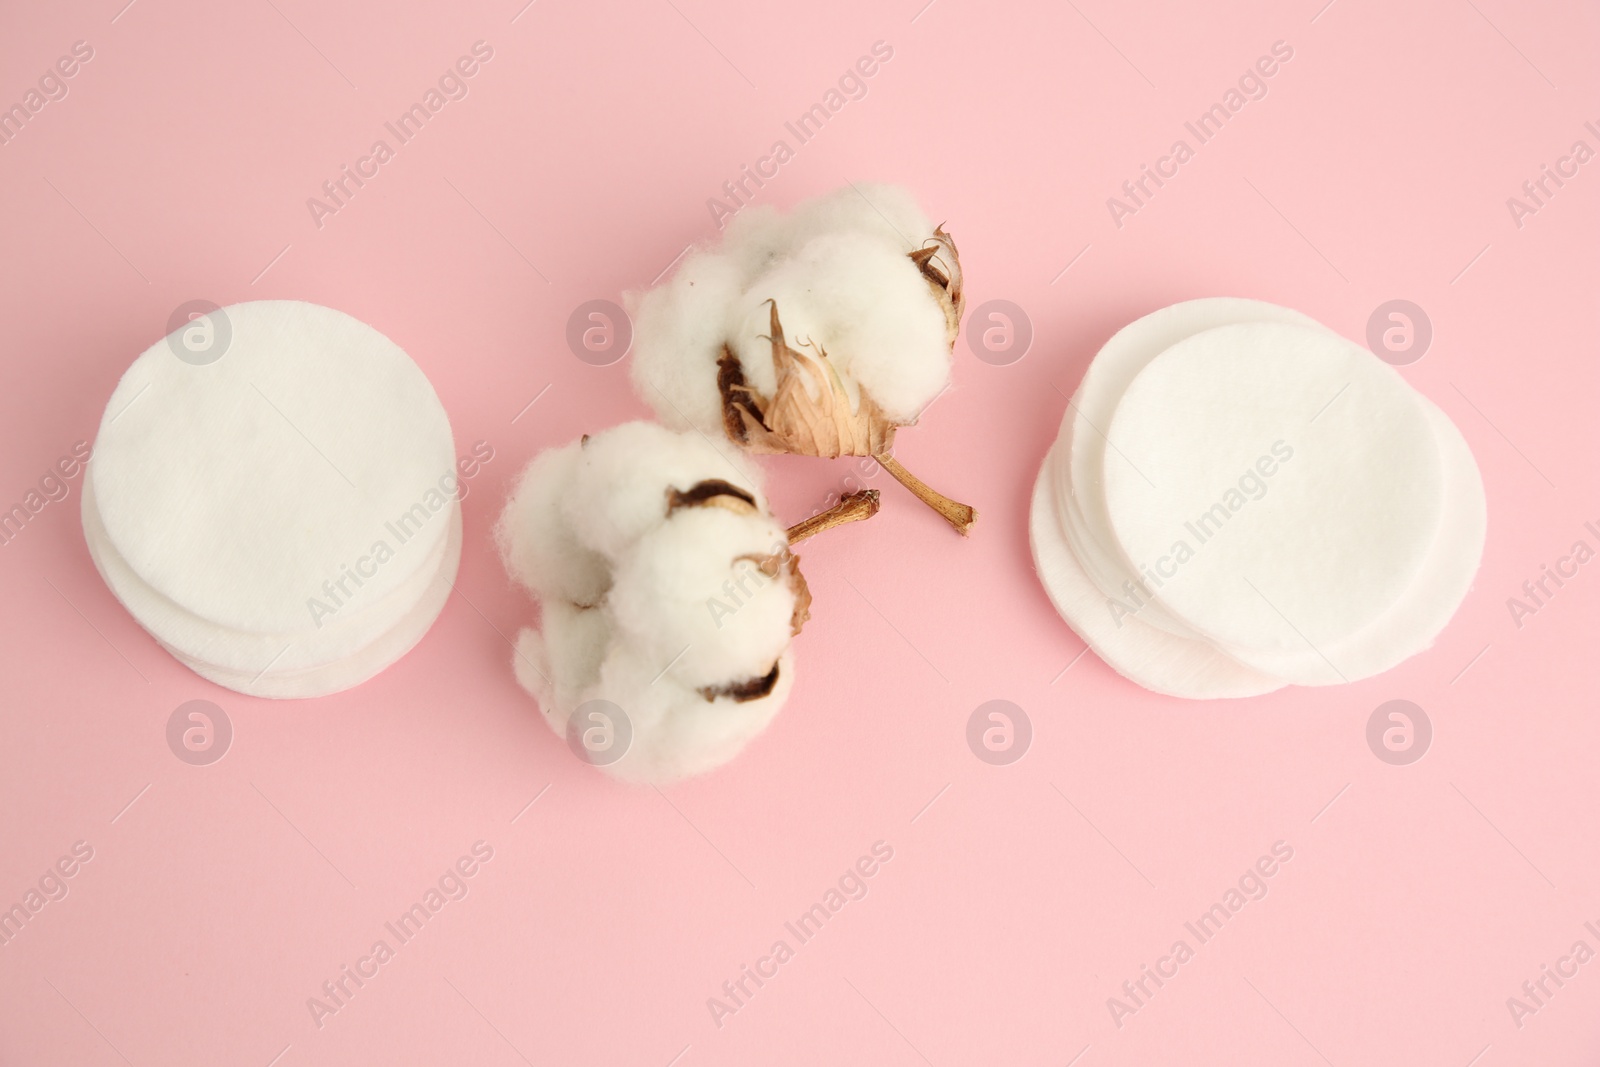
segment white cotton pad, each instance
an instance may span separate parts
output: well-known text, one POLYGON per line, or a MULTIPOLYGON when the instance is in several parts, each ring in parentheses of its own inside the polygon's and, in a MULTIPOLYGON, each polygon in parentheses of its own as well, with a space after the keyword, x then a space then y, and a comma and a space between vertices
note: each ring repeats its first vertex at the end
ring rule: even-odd
POLYGON ((370 327, 336 310, 292 301, 262 301, 223 308, 232 338, 219 358, 200 366, 180 358, 165 339, 134 361, 111 397, 94 446, 95 505, 109 542, 145 584, 183 610, 224 627, 250 632, 289 633, 315 629, 307 604, 386 538, 396 552, 343 601, 354 610, 381 601, 419 571, 450 525, 441 518, 446 497, 454 495, 454 452, 447 416, 426 377, 398 346, 370 327), (404 546, 393 545, 402 532, 412 537, 404 546))
MULTIPOLYGON (((1125 327, 1100 350, 1064 414, 1057 443, 1042 466, 1034 494, 1029 530, 1037 568, 1051 600, 1073 628, 1116 670, 1149 689, 1182 697, 1247 696, 1286 684, 1334 684, 1378 674, 1429 646, 1460 604, 1475 575, 1484 542, 1486 510, 1481 479, 1472 456, 1456 427, 1438 408, 1392 376, 1390 383, 1414 400, 1439 457, 1438 520, 1409 581, 1398 581, 1386 609, 1341 638, 1286 648, 1216 643, 1131 582, 1135 579, 1156 595, 1181 579, 1182 569, 1169 562, 1170 577, 1135 570, 1113 529, 1106 502, 1105 470, 1122 463, 1126 477, 1136 459, 1121 453, 1122 443, 1112 426, 1123 396, 1140 373, 1165 351, 1206 330, 1243 323, 1292 324, 1333 338, 1331 331, 1294 311, 1255 301, 1205 298, 1162 309, 1125 327)), ((1266 501, 1285 465, 1277 460, 1255 469, 1269 492, 1229 513, 1231 519, 1266 501)), ((1195 433, 1190 449, 1205 452, 1218 436, 1214 428, 1195 433)), ((1382 478, 1402 467, 1379 449, 1373 460, 1382 478)), ((1421 443, 1412 412, 1407 416, 1412 442, 1421 443)), ((1412 480, 1426 498, 1427 477, 1412 480)), ((1307 421, 1321 423, 1334 404, 1307 421)), ((1337 405, 1349 400, 1348 391, 1336 395, 1337 405)), ((1345 350, 1350 359, 1366 356, 1345 350)), ((1244 488, 1258 490, 1253 478, 1244 488)))
POLYGON ((447 599, 459 561, 461 538, 453 443, 444 410, 422 371, 391 340, 343 313, 306 303, 268 300, 212 311, 204 325, 220 342, 206 359, 192 360, 180 342, 190 325, 147 350, 128 368, 107 406, 84 487, 82 512, 86 543, 97 568, 114 594, 163 646, 202 676, 245 693, 271 697, 315 696, 354 686, 389 665, 421 639, 447 599))
MULTIPOLYGON (((285 633, 257 633, 222 627, 192 614, 158 593, 134 573, 106 536, 95 508, 92 465, 86 472, 81 509, 86 541, 95 566, 115 596, 156 640, 183 659, 203 662, 217 670, 253 677, 265 670, 289 673, 336 664, 376 641, 413 610, 440 573, 451 541, 446 537, 429 550, 422 567, 385 598, 360 609, 337 610, 316 629, 285 633)), ((451 498, 452 514, 436 519, 448 533, 449 523, 459 523, 459 505, 451 498)))
POLYGON ((1125 615, 1111 612, 1109 596, 1095 585, 1078 562, 1057 518, 1058 469, 1065 466, 1065 446, 1071 426, 1064 426, 1061 440, 1046 456, 1033 491, 1030 516, 1030 541, 1038 575, 1057 611, 1107 664, 1134 683, 1159 693, 1193 699, 1247 697, 1279 689, 1283 682, 1245 667, 1204 640, 1177 636, 1145 623, 1141 614, 1125 615))
MULTIPOLYGON (((1301 312, 1265 302, 1239 298, 1216 297, 1196 299, 1165 307, 1135 320, 1112 336, 1093 358, 1064 415, 1059 436, 1064 446, 1064 461, 1058 464, 1056 500, 1061 519, 1079 562, 1096 584, 1108 591, 1121 590, 1124 582, 1136 577, 1116 549, 1105 505, 1103 474, 1107 431, 1116 408, 1129 383, 1158 355, 1181 340, 1213 327, 1246 322, 1290 322, 1318 329, 1326 329, 1301 312)), ((1151 603, 1140 614, 1146 623, 1187 637, 1194 634, 1168 616, 1159 603, 1151 603)))
POLYGON ((1471 452, 1454 423, 1427 398, 1421 398, 1441 451, 1443 466, 1443 519, 1423 567, 1394 604, 1382 616, 1347 639, 1319 646, 1317 661, 1307 667, 1304 654, 1277 655, 1256 650, 1233 650, 1233 654, 1254 668, 1289 678, 1297 684, 1341 684, 1380 674, 1432 645, 1471 587, 1480 562, 1486 534, 1487 509, 1481 477, 1471 452))
POLYGON ((1329 672, 1319 648, 1349 639, 1392 607, 1421 571, 1443 516, 1443 466, 1434 431, 1420 397, 1389 367, 1355 344, 1314 328, 1277 322, 1219 326, 1178 342, 1147 365, 1128 385, 1106 432, 1110 443, 1103 460, 1105 501, 1117 545, 1169 614, 1236 656, 1256 649, 1298 666, 1289 679, 1310 681, 1329 672))
POLYGON ((390 629, 346 659, 318 667, 283 672, 276 665, 266 673, 231 670, 190 658, 170 648, 177 658, 196 673, 217 684, 252 696, 280 699, 318 697, 345 690, 365 682, 399 660, 423 638, 444 607, 453 589, 461 552, 461 520, 458 508, 450 520, 445 550, 439 566, 419 598, 405 615, 396 620, 390 629))

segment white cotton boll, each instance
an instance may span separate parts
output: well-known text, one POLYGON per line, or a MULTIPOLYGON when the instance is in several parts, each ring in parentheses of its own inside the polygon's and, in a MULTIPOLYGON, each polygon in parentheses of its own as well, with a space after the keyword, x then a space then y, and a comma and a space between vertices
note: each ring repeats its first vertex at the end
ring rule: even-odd
POLYGON ((618 761, 592 760, 613 776, 638 781, 668 781, 712 769, 730 758, 776 714, 791 686, 790 639, 797 598, 787 569, 769 577, 741 555, 764 560, 787 551, 787 532, 770 513, 755 471, 730 443, 718 448, 697 432, 675 433, 654 423, 629 423, 541 455, 529 466, 503 516, 499 532, 508 570, 543 601, 541 631, 522 630, 512 659, 518 682, 537 699, 550 728, 565 738, 573 715, 589 701, 606 700, 623 710, 629 721, 632 748, 618 761), (598 574, 580 585, 560 574, 577 557, 598 574), (590 606, 561 594, 599 588, 590 606))
POLYGON ((631 738, 624 756, 601 769, 624 781, 663 784, 711 771, 732 759, 748 742, 765 729, 786 700, 794 681, 793 656, 787 651, 778 662, 777 680, 768 696, 740 702, 727 697, 711 700, 669 677, 657 677, 650 664, 619 648, 609 655, 601 670, 601 681, 584 699, 608 699, 628 716, 631 738))
POLYGON ((802 242, 823 234, 845 232, 862 233, 890 244, 901 253, 919 249, 935 228, 921 210, 910 192, 902 186, 873 183, 857 183, 802 203, 790 215, 796 240, 802 242))
POLYGON ((944 312, 918 268, 907 256, 882 242, 857 232, 819 236, 750 285, 730 324, 731 346, 740 357, 748 382, 767 396, 777 387, 770 342, 770 300, 775 301, 789 345, 808 354, 824 352, 842 380, 854 410, 859 408, 859 390, 865 390, 891 420, 908 423, 939 394, 948 381, 951 363, 944 312))
POLYGON ((641 540, 616 568, 616 580, 609 603, 620 639, 675 680, 692 689, 733 684, 765 676, 790 641, 795 598, 786 570, 769 578, 750 557, 760 560, 787 552, 786 532, 775 520, 763 515, 742 515, 714 505, 679 509, 659 528, 641 540))
POLYGON ((759 205, 746 208, 728 224, 718 252, 736 266, 742 283, 758 275, 791 251, 794 244, 794 215, 781 213, 770 206, 759 205))
POLYGON ((580 543, 559 505, 570 493, 579 458, 579 445, 575 442, 565 447, 544 451, 523 470, 495 529, 495 537, 505 566, 514 579, 540 598, 557 598, 587 605, 598 601, 609 584, 609 570, 603 559, 580 543))
POLYGON ((570 491, 563 502, 564 516, 582 542, 614 561, 646 532, 666 519, 669 489, 685 491, 702 481, 718 478, 749 492, 762 512, 768 507, 751 462, 719 432, 711 439, 697 432, 676 433, 654 423, 633 421, 591 436, 579 451, 570 491))
POLYGON ((771 692, 766 697, 740 702, 724 697, 709 702, 696 693, 684 691, 634 751, 634 766, 621 768, 622 774, 657 782, 673 781, 710 771, 734 758, 746 745, 764 730, 786 701, 794 682, 793 652, 786 652, 777 663, 778 677, 771 692))
POLYGON ((582 693, 598 681, 601 665, 612 642, 613 630, 610 613, 601 607, 584 608, 559 600, 548 600, 543 605, 541 627, 548 667, 549 705, 570 708, 577 703, 582 693))
MULTIPOLYGON (((824 347, 855 411, 863 389, 893 422, 908 423, 947 385, 951 366, 949 326, 943 306, 908 253, 928 246, 935 229, 908 191, 899 186, 859 183, 803 203, 786 215, 764 206, 748 207, 730 222, 718 248, 691 253, 668 283, 629 301, 634 317, 633 381, 641 397, 672 428, 693 427, 720 439, 725 433, 717 367, 725 342, 739 358, 746 385, 769 399, 778 386, 771 354, 768 300, 775 300, 789 343, 800 350, 808 339, 824 347)), ((943 252, 933 263, 951 272, 943 252)))
POLYGON ((637 393, 654 409, 664 424, 676 429, 697 428, 707 433, 722 434, 722 406, 717 384, 717 360, 722 356, 724 309, 736 299, 746 275, 735 259, 714 253, 697 251, 690 254, 667 283, 643 294, 629 293, 626 297, 633 323, 631 374, 637 393))

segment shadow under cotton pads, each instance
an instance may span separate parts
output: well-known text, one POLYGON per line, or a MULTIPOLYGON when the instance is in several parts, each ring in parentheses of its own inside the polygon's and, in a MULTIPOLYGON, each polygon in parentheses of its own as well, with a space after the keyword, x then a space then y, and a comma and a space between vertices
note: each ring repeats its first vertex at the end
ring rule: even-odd
MULTIPOLYGON (((372 328, 341 312, 300 301, 262 301, 211 311, 207 325, 224 341, 203 362, 187 358, 178 332, 152 346, 130 366, 109 401, 95 444, 93 475, 84 495, 85 529, 107 581, 137 619, 182 661, 227 686, 264 695, 316 695, 271 684, 274 675, 337 666, 349 656, 373 674, 371 644, 393 648, 396 626, 421 636, 416 613, 427 602, 434 617, 444 601, 432 592, 438 576, 454 573, 459 547, 454 448, 447 417, 427 378, 402 349, 372 328), (254 669, 259 648, 281 642, 283 659, 254 669), (114 559, 117 581, 105 568, 114 559)), ((317 671, 336 690, 362 680, 336 669, 317 671)))

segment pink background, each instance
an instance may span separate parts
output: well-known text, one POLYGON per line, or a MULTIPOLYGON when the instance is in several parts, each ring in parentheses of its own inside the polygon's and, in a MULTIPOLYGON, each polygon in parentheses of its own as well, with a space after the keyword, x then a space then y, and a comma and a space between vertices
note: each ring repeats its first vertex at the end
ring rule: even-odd
MULTIPOLYGON (((0 331, 8 383, 0 399, 0 504, 9 507, 96 425, 118 375, 184 301, 298 297, 343 309, 393 336, 433 377, 463 451, 484 439, 496 457, 470 485, 460 589, 417 651, 359 690, 297 704, 253 700, 207 684, 170 659, 112 598, 91 567, 77 520, 79 479, 1 551, 0 905, 10 906, 80 839, 94 856, 0 953, 0 1062, 7 1064, 1082 1064, 1582 1064, 1600 1057, 1600 961, 1590 962, 1519 1028, 1505 1002, 1600 922, 1595 648, 1600 562, 1588 565, 1518 629, 1505 602, 1600 519, 1594 338, 1600 160, 1516 226, 1505 201, 1600 123, 1599 22, 1591 4, 1468 0, 1180 4, 809 3, 773 6, 677 0, 626 5, 474 0, 435 5, 99 0, 10 6, 0 17, 0 104, 10 104, 80 39, 95 55, 0 153, 0 331), (505 580, 486 535, 510 477, 536 450, 641 414, 623 362, 597 369, 574 358, 563 337, 575 306, 651 283, 689 243, 715 233, 705 201, 769 146, 880 39, 894 56, 758 196, 781 207, 852 180, 906 182, 961 243, 972 306, 1003 298, 1026 309, 1036 336, 1020 362, 993 367, 959 344, 953 388, 898 445, 908 466, 983 512, 964 542, 882 476, 883 513, 804 550, 814 601, 794 696, 769 732, 720 773, 663 791, 622 787, 575 761, 513 682, 506 640, 533 612, 505 580), (1356 339, 1384 300, 1415 300, 1433 321, 1433 347, 1403 374, 1458 422, 1482 466, 1492 518, 1478 585, 1434 648, 1386 675, 1352 685, 1204 705, 1155 696, 1118 678, 1059 621, 1035 580, 1026 540, 1027 494, 1065 402, 1095 350, 1118 326, 1163 304, 1212 293, 1256 297, 1300 308, 1356 339), (1280 39, 1294 59, 1137 214, 1114 225, 1105 202, 1280 39), (480 39, 494 58, 321 229, 305 203, 480 39), (453 901, 319 1029, 306 1004, 479 839, 495 853, 453 901), (1295 853, 1253 901, 1119 1029, 1106 1004, 1280 839, 1295 853), (880 839, 894 858, 736 1014, 715 1025, 706 1003, 880 839), (964 741, 969 714, 991 698, 1016 701, 1033 722, 1032 749, 1009 767, 980 763, 964 741), (167 749, 166 719, 191 698, 219 703, 236 733, 221 762, 190 767, 167 749), (1386 765, 1364 740, 1372 709, 1401 697, 1426 709, 1435 738, 1419 763, 1386 765)), ((851 471, 850 464, 788 459, 768 465, 782 516, 808 515, 851 471)))

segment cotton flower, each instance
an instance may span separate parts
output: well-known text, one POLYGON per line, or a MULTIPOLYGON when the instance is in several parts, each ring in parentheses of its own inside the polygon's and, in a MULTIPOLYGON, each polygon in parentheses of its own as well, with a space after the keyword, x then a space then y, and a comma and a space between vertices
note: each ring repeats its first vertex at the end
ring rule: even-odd
POLYGON ((691 253, 668 283, 630 299, 635 322, 633 376, 637 390, 668 426, 727 437, 751 452, 820 456, 872 456, 965 535, 977 513, 929 489, 889 455, 897 428, 910 425, 949 384, 952 350, 963 310, 962 275, 954 242, 942 228, 932 226, 905 190, 891 186, 850 187, 803 204, 787 215, 759 206, 733 219, 720 246, 691 253))
POLYGON ((498 525, 497 538, 509 575, 543 603, 542 629, 520 632, 513 661, 517 680, 537 699, 547 721, 575 750, 614 776, 633 781, 664 782, 705 772, 731 759, 779 711, 793 683, 794 662, 790 641, 807 619, 810 595, 789 545, 819 528, 875 511, 877 497, 787 531, 772 514, 752 464, 733 449, 719 449, 701 435, 641 422, 626 424, 540 454, 524 469, 498 525))

